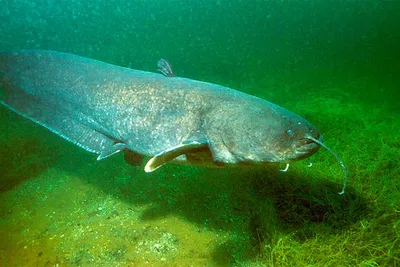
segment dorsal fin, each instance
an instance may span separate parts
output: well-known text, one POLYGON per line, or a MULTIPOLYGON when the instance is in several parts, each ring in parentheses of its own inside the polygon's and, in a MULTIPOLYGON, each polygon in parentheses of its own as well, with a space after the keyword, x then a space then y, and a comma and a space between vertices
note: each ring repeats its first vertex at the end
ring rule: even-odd
POLYGON ((157 64, 157 68, 161 73, 167 77, 174 77, 176 76, 173 72, 172 68, 170 64, 167 60, 161 58, 158 62, 157 64))

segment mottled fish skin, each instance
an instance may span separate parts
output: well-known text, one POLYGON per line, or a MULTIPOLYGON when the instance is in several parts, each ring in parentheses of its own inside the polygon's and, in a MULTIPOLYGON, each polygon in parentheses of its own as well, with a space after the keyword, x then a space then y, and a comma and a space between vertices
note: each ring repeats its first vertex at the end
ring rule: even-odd
POLYGON ((307 133, 319 140, 320 135, 314 126, 299 116, 265 100, 215 84, 177 77, 167 77, 160 74, 125 68, 71 54, 52 51, 34 50, 0 53, 0 81, 5 93, 0 102, 18 113, 31 119, 89 151, 100 154, 112 145, 116 145, 115 152, 128 149, 142 155, 152 157, 170 149, 186 143, 205 143, 207 149, 199 147, 176 158, 194 164, 222 164, 286 162, 311 156, 319 149, 319 145, 311 144, 303 139, 307 133), (31 98, 36 104, 30 108, 24 97, 31 98), (196 151, 200 151, 204 157, 196 159, 196 151), (35 114, 36 106, 43 110, 41 114, 35 114), (81 138, 79 132, 86 133, 81 138))

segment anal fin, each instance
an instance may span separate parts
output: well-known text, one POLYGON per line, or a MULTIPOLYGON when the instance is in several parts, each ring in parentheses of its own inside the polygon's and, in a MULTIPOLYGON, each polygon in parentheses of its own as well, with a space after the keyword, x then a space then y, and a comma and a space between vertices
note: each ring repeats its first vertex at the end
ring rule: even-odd
POLYGON ((2 104, 18 114, 31 120, 37 123, 63 138, 88 151, 94 153, 99 154, 99 159, 103 158, 119 151, 118 149, 121 143, 98 131, 72 118, 67 114, 63 112, 62 107, 58 107, 57 105, 51 105, 43 102, 30 94, 19 88, 7 88, 7 92, 4 100, 0 100, 0 104, 2 104))

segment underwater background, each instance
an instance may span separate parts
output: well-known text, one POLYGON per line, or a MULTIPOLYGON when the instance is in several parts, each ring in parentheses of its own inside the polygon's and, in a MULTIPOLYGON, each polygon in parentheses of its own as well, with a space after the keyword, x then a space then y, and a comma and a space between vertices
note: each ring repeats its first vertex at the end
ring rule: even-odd
POLYGON ((0 266, 399 266, 400 262, 400 23, 400 1, 273 1, 239 0, 201 1, 131 0, 127 1, 3 0, 0 6, 0 50, 45 49, 68 52, 122 66, 155 72, 158 58, 167 58, 178 76, 220 84, 260 97, 289 109, 313 123, 323 135, 327 144, 343 159, 349 171, 349 182, 345 195, 338 195, 342 185, 343 172, 335 158, 323 148, 311 158, 313 166, 309 169, 307 161, 294 162, 286 173, 279 172, 280 166, 249 168, 215 169, 169 164, 151 174, 126 164, 120 154, 96 162, 96 155, 87 152, 0 105, 0 266))

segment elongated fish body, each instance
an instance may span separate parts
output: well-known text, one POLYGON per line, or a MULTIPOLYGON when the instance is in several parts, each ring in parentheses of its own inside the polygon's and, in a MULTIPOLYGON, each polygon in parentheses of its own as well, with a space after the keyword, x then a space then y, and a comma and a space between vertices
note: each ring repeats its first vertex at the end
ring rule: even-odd
POLYGON ((88 151, 98 154, 101 159, 120 151, 128 152, 137 157, 147 156, 151 157, 144 170, 152 171, 172 160, 190 164, 220 165, 231 164, 259 164, 277 162, 288 162, 309 157, 319 149, 319 145, 312 141, 308 137, 323 141, 322 137, 314 126, 299 116, 279 106, 259 98, 219 85, 189 79, 125 68, 71 54, 51 51, 28 50, 12 52, 0 53, 0 83, 4 91, 1 103, 24 117, 28 118, 88 151))

